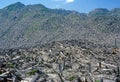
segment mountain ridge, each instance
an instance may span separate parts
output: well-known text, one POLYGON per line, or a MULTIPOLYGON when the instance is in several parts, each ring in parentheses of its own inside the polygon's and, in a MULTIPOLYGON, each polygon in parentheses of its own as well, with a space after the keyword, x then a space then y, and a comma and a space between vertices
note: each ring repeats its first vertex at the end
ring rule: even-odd
MULTIPOLYGON (((40 4, 34 5, 25 5, 19 2, 16 3, 11 5, 10 5, 2 9, 0 9, 0 48, 11 48, 23 46, 27 47, 28 46, 33 46, 39 44, 43 45, 41 44, 49 43, 54 41, 58 41, 76 39, 82 39, 82 40, 86 39, 89 41, 101 44, 109 44, 113 45, 115 37, 116 38, 118 39, 118 42, 120 37, 119 38, 120 31, 119 33, 120 27, 120 8, 118 8, 111 10, 107 10, 102 8, 96 9, 87 14, 88 13, 80 13, 76 11, 72 11, 61 9, 50 9, 40 4)), ((118 43, 119 46, 119 42, 118 43)))

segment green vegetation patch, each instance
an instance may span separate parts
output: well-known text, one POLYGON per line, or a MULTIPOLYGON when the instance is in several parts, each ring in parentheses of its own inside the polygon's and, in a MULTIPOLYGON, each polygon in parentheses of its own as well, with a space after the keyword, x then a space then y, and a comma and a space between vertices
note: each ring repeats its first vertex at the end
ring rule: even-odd
POLYGON ((34 69, 27 73, 29 76, 34 75, 35 75, 35 72, 36 74, 38 70, 36 69, 34 69))
POLYGON ((101 82, 98 80, 94 81, 97 82, 101 82))
POLYGON ((69 81, 72 81, 76 78, 73 76, 69 78, 69 81))
POLYGON ((10 63, 9 61, 8 66, 10 68, 14 68, 14 67, 13 63, 10 63))

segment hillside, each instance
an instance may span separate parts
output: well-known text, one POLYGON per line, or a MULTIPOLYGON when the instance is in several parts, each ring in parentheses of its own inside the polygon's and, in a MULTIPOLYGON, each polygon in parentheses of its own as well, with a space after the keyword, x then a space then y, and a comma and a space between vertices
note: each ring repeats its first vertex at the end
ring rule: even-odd
POLYGON ((40 4, 32 5, 25 5, 19 2, 12 4, 2 9, 0 9, 0 48, 4 49, 5 48, 27 47, 49 43, 55 41, 59 41, 77 39, 88 40, 88 41, 96 43, 101 44, 113 45, 115 38, 117 38, 117 44, 120 45, 119 41, 120 37, 120 8, 116 8, 111 10, 100 8, 94 10, 89 13, 81 13, 74 11, 70 11, 62 9, 50 9, 40 4))

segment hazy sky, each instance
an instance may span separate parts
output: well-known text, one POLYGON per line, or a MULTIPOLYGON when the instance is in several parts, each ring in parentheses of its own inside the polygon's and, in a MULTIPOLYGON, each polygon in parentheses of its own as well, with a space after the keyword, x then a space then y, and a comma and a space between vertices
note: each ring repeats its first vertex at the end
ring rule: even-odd
POLYGON ((81 12, 88 12, 96 8, 108 8, 106 9, 120 8, 120 0, 0 0, 0 8, 2 8, 13 3, 17 2, 21 2, 25 4, 25 5, 32 4, 42 4, 49 8, 63 8, 69 10, 75 10, 81 12))

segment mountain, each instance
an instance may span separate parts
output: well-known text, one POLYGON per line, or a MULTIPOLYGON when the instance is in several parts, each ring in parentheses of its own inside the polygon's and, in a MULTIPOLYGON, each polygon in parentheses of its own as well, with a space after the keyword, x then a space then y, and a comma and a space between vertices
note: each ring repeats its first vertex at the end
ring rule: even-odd
POLYGON ((19 2, 12 4, 2 9, 0 9, 0 48, 4 49, 20 47, 28 47, 37 45, 41 45, 47 43, 49 43, 55 41, 59 41, 76 39, 79 40, 79 39, 86 40, 96 43, 100 44, 113 45, 115 38, 117 38, 117 45, 120 45, 119 39, 120 39, 119 34, 120 36, 120 8, 116 8, 111 10, 100 8, 94 10, 89 13, 80 13, 75 11, 71 11, 62 9, 50 9, 41 4, 31 5, 25 5, 19 2))
POLYGON ((25 7, 25 5, 19 2, 16 3, 11 5, 10 5, 4 8, 5 10, 9 11, 13 11, 21 9, 25 7))
POLYGON ((89 13, 89 16, 93 16, 94 17, 95 16, 99 16, 106 15, 110 12, 109 11, 108 9, 98 8, 94 10, 89 13))

